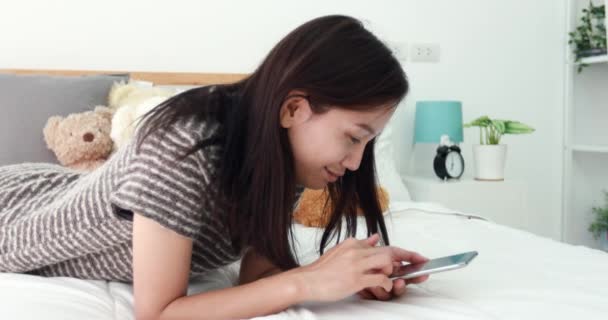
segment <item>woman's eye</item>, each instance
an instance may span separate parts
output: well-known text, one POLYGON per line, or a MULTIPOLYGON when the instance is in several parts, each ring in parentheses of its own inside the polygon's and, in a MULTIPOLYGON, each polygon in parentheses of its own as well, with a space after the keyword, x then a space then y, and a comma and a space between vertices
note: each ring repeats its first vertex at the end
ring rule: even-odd
POLYGON ((361 142, 360 140, 354 137, 351 137, 351 141, 353 144, 357 144, 361 142))

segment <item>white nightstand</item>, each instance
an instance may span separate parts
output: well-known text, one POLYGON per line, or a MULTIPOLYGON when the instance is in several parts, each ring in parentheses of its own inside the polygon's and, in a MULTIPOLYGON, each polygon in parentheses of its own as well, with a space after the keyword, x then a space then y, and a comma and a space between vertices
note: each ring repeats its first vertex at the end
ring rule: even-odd
POLYGON ((487 218, 497 223, 521 229, 528 230, 528 214, 526 196, 526 185, 519 181, 510 180, 500 181, 480 181, 464 177, 458 180, 451 180, 443 181, 436 177, 421 177, 404 175, 402 179, 407 187, 413 201, 430 202, 439 203, 449 208, 468 213, 477 214, 487 218))

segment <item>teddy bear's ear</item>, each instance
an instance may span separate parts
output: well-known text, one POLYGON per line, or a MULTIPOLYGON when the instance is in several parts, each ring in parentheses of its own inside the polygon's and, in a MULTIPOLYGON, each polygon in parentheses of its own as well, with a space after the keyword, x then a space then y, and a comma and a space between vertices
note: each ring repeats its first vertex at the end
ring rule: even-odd
POLYGON ((53 149, 55 145, 55 138, 57 133, 57 129, 59 124, 63 119, 63 117, 57 116, 53 116, 48 119, 46 124, 43 130, 43 133, 45 141, 49 149, 53 149))
POLYGON ((103 106, 97 106, 94 108, 94 112, 99 115, 105 118, 109 121, 111 121, 112 120, 113 112, 110 108, 103 106))

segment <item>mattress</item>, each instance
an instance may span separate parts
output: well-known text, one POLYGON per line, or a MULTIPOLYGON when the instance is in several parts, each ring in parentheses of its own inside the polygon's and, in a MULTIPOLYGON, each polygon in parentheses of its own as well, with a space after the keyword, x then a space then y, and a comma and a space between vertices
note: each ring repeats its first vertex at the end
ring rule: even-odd
MULTIPOLYGON (((562 243, 527 232, 500 225, 486 219, 482 215, 456 212, 435 203, 393 202, 386 220, 392 245, 419 252, 429 258, 476 250, 480 255, 466 268, 431 275, 427 282, 409 286, 406 294, 390 301, 363 300, 354 295, 333 303, 307 302, 292 306, 285 311, 255 319, 440 319, 606 319, 608 315, 608 254, 602 251, 562 243)), ((121 283, 63 278, 46 278, 29 275, 0 273, 0 319, 133 319, 133 299, 131 285, 121 283)), ((229 287, 237 282, 239 261, 191 282, 188 294, 229 287)), ((304 265, 318 258, 316 251, 323 230, 296 225, 296 245, 298 256, 304 265)), ((358 221, 358 238, 366 237, 363 218, 358 221)))

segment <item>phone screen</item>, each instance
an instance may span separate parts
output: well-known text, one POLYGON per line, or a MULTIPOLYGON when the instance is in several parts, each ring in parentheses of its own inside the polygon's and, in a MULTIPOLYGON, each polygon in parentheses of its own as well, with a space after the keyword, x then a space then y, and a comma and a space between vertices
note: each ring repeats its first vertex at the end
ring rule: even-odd
POLYGON ((433 259, 423 263, 411 264, 406 264, 400 267, 391 274, 389 278, 394 279, 401 278, 408 279, 423 275, 439 272, 461 268, 467 265, 472 259, 476 257, 478 253, 474 251, 459 254, 433 259))

